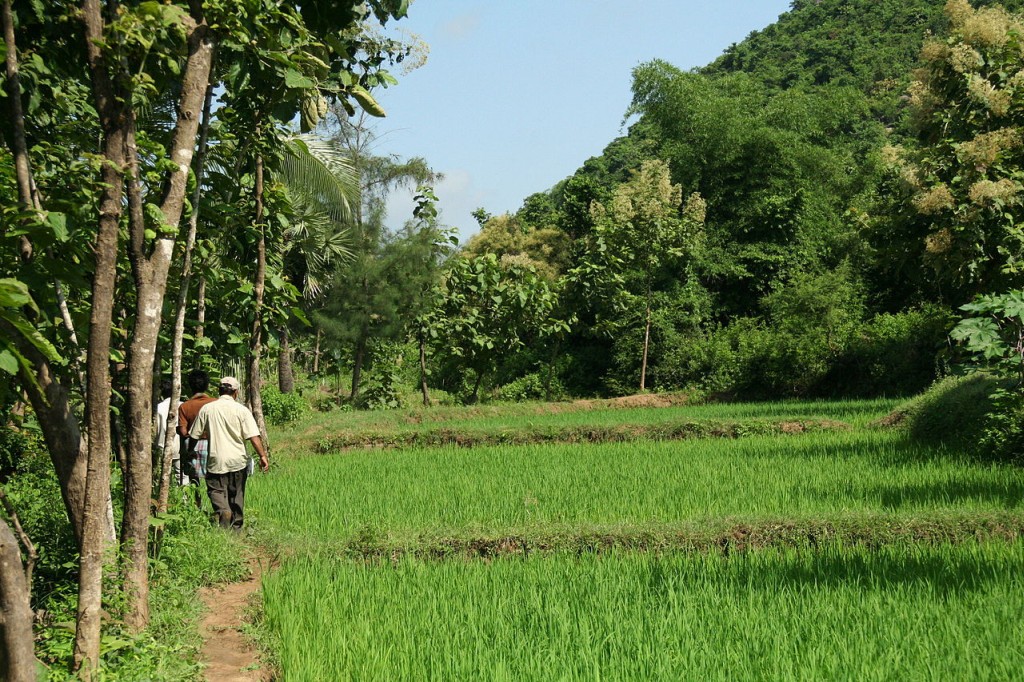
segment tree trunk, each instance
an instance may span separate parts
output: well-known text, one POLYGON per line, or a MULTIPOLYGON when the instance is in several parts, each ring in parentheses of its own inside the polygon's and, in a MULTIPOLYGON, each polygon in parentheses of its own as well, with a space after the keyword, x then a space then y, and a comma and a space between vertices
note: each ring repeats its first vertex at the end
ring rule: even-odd
POLYGON ((253 327, 251 332, 247 374, 247 395, 250 408, 260 430, 264 446, 268 448, 268 442, 260 388, 260 363, 262 351, 264 329, 262 317, 262 311, 265 289, 266 267, 266 238, 264 218, 264 167, 262 155, 257 155, 256 163, 254 190, 256 207, 255 224, 258 233, 257 252, 257 268, 255 278, 255 297, 253 327))
MULTIPOLYGON (((32 208, 34 204, 32 193, 32 178, 27 149, 24 115, 21 99, 20 78, 15 39, 13 14, 10 0, 2 0, 2 18, 5 47, 5 71, 13 134, 12 150, 14 157, 19 199, 25 208, 32 208)), ((19 251, 23 260, 27 261, 31 259, 33 254, 33 247, 27 236, 21 235, 19 239, 19 251)))
POLYGON ((33 615, 30 604, 30 588, 23 568, 20 548, 14 535, 4 519, 0 516, 0 640, 0 679, 12 682, 28 682, 36 680, 37 665, 34 653, 33 615))
POLYGON ((87 440, 80 431, 79 423, 72 407, 69 392, 57 379, 50 364, 34 346, 27 342, 18 342, 22 337, 0 321, 0 333, 16 340, 20 352, 32 363, 34 370, 31 375, 23 373, 23 384, 40 426, 52 462, 56 472, 68 518, 79 545, 82 537, 88 451, 87 440))
POLYGON ((469 403, 473 404, 477 404, 479 401, 479 391, 482 381, 484 374, 482 370, 478 370, 476 379, 469 403))
POLYGON ((640 391, 643 392, 646 390, 646 375, 648 359, 649 346, 651 323, 651 309, 650 300, 648 299, 646 310, 646 316, 645 331, 643 347, 641 371, 640 384, 640 391))
POLYGON ((110 415, 111 383, 109 363, 120 224, 123 207, 123 170, 125 166, 126 121, 123 105, 130 98, 116 91, 110 79, 102 47, 104 24, 100 0, 83 0, 81 15, 84 23, 86 51, 93 87, 93 99, 101 122, 103 164, 100 171, 102 188, 99 204, 99 219, 94 251, 95 257, 87 364, 87 396, 85 412, 89 438, 89 449, 80 556, 78 602, 73 665, 83 680, 94 680, 99 664, 102 600, 102 579, 108 546, 104 532, 107 526, 105 505, 110 495, 110 474, 109 467, 111 448, 110 415))
POLYGON ((562 338, 560 336, 556 338, 544 383, 545 401, 551 401, 551 385, 556 362, 560 352, 562 338))
MULTIPOLYGON (((152 495, 152 402, 153 374, 164 300, 176 233, 158 235, 148 256, 141 180, 136 145, 134 112, 129 112, 126 139, 129 174, 127 185, 129 216, 129 258, 137 294, 135 318, 129 355, 127 403, 128 461, 124 483, 125 495, 121 542, 126 603, 125 622, 134 631, 141 631, 149 622, 148 544, 150 507, 152 495)), ((188 172, 191 167, 202 106, 209 83, 213 46, 207 35, 207 26, 199 22, 188 37, 189 55, 182 79, 182 88, 169 156, 177 168, 166 179, 160 208, 165 225, 177 228, 183 211, 188 172)))
MULTIPOLYGON (((171 378, 172 382, 165 441, 161 446, 162 455, 156 513, 161 515, 167 513, 172 464, 175 455, 176 427, 179 403, 182 390, 182 361, 184 333, 192 269, 192 262, 197 233, 199 211, 201 207, 204 166, 208 142, 214 84, 211 77, 206 89, 195 166, 196 185, 192 197, 192 212, 189 218, 189 227, 184 248, 184 254, 172 342, 171 378)), ((212 55, 211 60, 211 75, 214 71, 212 55)))
POLYGON ((320 369, 321 344, 322 334, 322 330, 318 327, 316 331, 315 345, 314 350, 312 372, 314 374, 318 374, 320 369))
POLYGON ((354 402, 358 398, 362 367, 365 360, 368 332, 363 328, 357 341, 353 363, 352 385, 350 395, 350 400, 354 402))
POLYGON ((278 380, 280 392, 284 394, 292 393, 294 390, 294 374, 289 341, 289 329, 285 326, 279 328, 280 347, 278 359, 278 380))
POLYGON ((197 301, 197 323, 195 333, 196 340, 204 338, 205 332, 206 310, 206 293, 207 283, 205 275, 200 275, 198 284, 196 297, 197 301))
POLYGON ((423 405, 427 407, 431 406, 431 402, 427 382, 426 353, 426 340, 424 335, 420 333, 419 342, 420 378, 421 390, 423 401, 423 405))
POLYGON ((84 360, 74 324, 72 320, 63 285, 60 280, 55 280, 55 289, 57 300, 63 323, 69 334, 69 339, 76 355, 71 360, 72 367, 78 381, 78 385, 84 397, 86 391, 86 387, 85 374, 83 368, 84 360))

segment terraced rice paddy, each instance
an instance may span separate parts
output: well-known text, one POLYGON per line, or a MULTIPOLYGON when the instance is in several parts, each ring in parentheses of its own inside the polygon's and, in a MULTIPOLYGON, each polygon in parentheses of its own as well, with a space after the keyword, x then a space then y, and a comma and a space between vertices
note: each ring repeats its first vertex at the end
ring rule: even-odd
MULTIPOLYGON (((859 411, 852 430, 728 439, 358 450, 292 458, 274 475, 253 480, 249 503, 267 537, 284 559, 264 580, 265 615, 285 680, 344 679, 965 679, 1014 679, 1024 663, 1024 546, 1016 540, 1024 528, 1024 482, 1017 468, 982 464, 959 453, 911 445, 899 433, 863 428, 878 412, 879 405, 859 411)), ((764 417, 764 406, 733 406, 731 415, 764 417)), ((842 404, 822 404, 808 417, 844 414, 842 404)), ((588 414, 621 423, 628 409, 588 414)))
POLYGON ((285 679, 599 680, 751 680, 1016 679, 1024 662, 1024 573, 1024 552, 1019 544, 1004 547, 976 546, 805 551, 766 551, 725 558, 718 554, 559 554, 528 559, 504 558, 491 561, 406 561, 365 565, 328 557, 304 558, 290 563, 264 581, 269 625, 281 634, 281 660, 285 679))
POLYGON ((428 440, 430 436, 460 436, 469 441, 484 439, 498 442, 515 438, 538 441, 548 436, 576 436, 583 441, 594 431, 661 431, 688 424, 707 426, 709 431, 720 425, 737 425, 751 431, 770 424, 827 423, 838 422, 857 428, 886 415, 899 401, 881 399, 840 401, 792 401, 740 404, 669 405, 664 407, 616 407, 564 403, 488 406, 465 408, 443 407, 386 412, 340 413, 311 416, 282 430, 280 437, 288 440, 296 451, 306 449, 323 452, 351 446, 401 444, 413 439, 428 440))

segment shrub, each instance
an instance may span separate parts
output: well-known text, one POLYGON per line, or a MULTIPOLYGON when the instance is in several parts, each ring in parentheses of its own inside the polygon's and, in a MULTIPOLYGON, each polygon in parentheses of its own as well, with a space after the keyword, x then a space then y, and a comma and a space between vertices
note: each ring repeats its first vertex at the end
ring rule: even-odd
POLYGON ((978 373, 963 377, 947 377, 938 381, 924 393, 905 403, 887 418, 888 422, 900 425, 913 439, 930 444, 947 446, 976 451, 986 436, 994 406, 993 398, 1000 386, 1000 382, 989 375, 978 373))
POLYGON ((664 351, 664 355, 653 370, 656 382, 659 387, 674 389, 697 389, 705 393, 718 394, 731 392, 736 385, 740 366, 738 355, 728 335, 719 326, 687 337, 681 336, 664 351))
POLYGON ((980 442, 981 447, 994 459, 1020 464, 1024 463, 1024 396, 1018 388, 999 388, 991 395, 992 408, 985 420, 983 433, 980 442))
POLYGON ((382 360, 371 367, 366 385, 359 397, 359 406, 372 410, 379 410, 394 409, 402 407, 402 399, 399 389, 400 376, 395 364, 382 360))
POLYGON ((281 393, 277 387, 267 387, 262 392, 264 416, 268 423, 275 425, 283 425, 292 422, 309 410, 309 406, 305 399, 297 393, 281 393))
MULTIPOLYGON (((539 372, 533 372, 517 379, 499 388, 497 394, 500 400, 519 402, 530 400, 544 400, 549 399, 548 393, 545 389, 545 381, 547 377, 547 371, 543 370, 539 372)), ((552 376, 550 387, 550 399, 557 400, 565 397, 566 391, 557 376, 552 376)))
POLYGON ((948 334, 952 325, 952 318, 947 310, 938 306, 929 306, 921 309, 901 312, 896 314, 880 314, 868 321, 853 338, 846 352, 825 380, 839 390, 833 393, 847 396, 912 395, 925 391, 942 371, 948 334))

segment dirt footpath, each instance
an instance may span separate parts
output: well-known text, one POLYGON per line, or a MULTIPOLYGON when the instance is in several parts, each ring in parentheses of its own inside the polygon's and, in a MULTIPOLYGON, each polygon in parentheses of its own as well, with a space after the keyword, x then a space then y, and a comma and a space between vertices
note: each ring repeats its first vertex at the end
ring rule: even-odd
POLYGON ((200 597, 208 611, 199 628, 204 641, 200 656, 201 661, 205 664, 204 677, 210 682, 269 682, 272 678, 270 672, 262 667, 257 651, 250 646, 241 630, 250 599, 260 588, 260 580, 265 562, 254 559, 250 563, 250 578, 244 581, 200 590, 200 597))

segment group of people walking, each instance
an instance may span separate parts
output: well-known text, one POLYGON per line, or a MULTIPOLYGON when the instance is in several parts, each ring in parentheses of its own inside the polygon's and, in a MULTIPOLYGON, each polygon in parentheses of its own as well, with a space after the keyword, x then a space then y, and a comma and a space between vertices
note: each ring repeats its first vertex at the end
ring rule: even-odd
MULTIPOLYGON (((251 411, 236 399, 241 385, 235 377, 221 377, 218 387, 218 397, 209 396, 209 376, 204 370, 192 370, 186 379, 192 396, 178 406, 176 454, 172 462, 173 481, 180 486, 196 486, 196 502, 200 501, 198 490, 200 480, 205 478, 208 496, 213 508, 214 520, 223 528, 242 529, 246 480, 255 468, 247 452, 246 442, 251 443, 258 456, 261 471, 269 471, 269 459, 256 422, 251 411)), ((163 400, 158 406, 157 448, 162 449, 165 440, 170 401, 170 386, 165 383, 163 400)))

